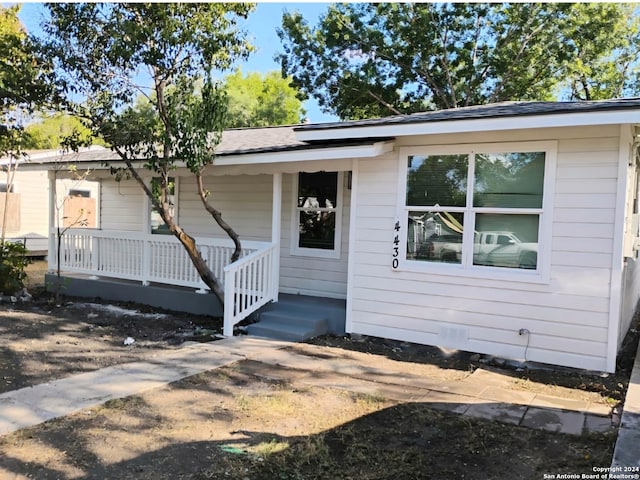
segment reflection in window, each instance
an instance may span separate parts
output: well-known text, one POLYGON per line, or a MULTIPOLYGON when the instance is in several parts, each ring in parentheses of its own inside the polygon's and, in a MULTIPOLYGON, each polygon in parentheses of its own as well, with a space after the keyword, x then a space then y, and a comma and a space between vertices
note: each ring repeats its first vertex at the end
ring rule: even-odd
POLYGON ((510 153, 479 153, 408 156, 406 201, 407 227, 406 259, 429 262, 442 262, 481 266, 530 269, 538 269, 538 235, 542 210, 546 152, 514 152, 510 153), (467 242, 473 238, 473 247, 463 242, 463 225, 473 226, 473 235, 469 235, 467 242))
POLYGON ((460 263, 462 250, 463 213, 410 211, 408 221, 407 259, 434 262, 460 263))
POLYGON ((543 191, 544 175, 544 153, 540 152, 524 153, 480 154, 475 155, 474 202, 474 207, 525 208, 541 208, 543 191))
POLYGON ((315 249, 332 250, 336 248, 335 242, 336 224, 336 211, 338 200, 338 172, 320 172, 318 173, 300 173, 298 180, 298 208, 299 230, 298 247, 315 249))
POLYGON ((433 156, 410 156, 408 162, 407 194, 406 205, 423 206, 464 206, 466 201, 468 155, 435 155, 433 156))
POLYGON ((474 248, 473 261, 474 265, 484 265, 488 266, 533 269, 537 268, 539 215, 497 214, 483 214, 476 214, 476 231, 474 235, 474 248))

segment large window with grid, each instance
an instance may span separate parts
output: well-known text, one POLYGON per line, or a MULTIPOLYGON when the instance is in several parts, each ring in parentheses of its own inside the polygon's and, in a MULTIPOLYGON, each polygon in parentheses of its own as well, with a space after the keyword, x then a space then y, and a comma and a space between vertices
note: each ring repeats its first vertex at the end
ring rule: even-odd
POLYGON ((402 258, 404 266, 429 265, 448 265, 451 270, 480 271, 496 271, 501 269, 540 272, 543 234, 552 167, 555 162, 555 142, 531 142, 524 144, 488 144, 471 147, 441 147, 407 148, 401 150, 401 178, 404 196, 399 227, 404 229, 402 258))

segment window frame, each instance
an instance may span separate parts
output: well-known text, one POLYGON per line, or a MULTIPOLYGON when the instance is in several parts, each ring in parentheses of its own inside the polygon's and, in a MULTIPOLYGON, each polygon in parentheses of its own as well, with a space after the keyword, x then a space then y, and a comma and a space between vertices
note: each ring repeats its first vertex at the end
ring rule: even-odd
POLYGON ((538 283, 548 283, 550 279, 551 250, 554 189, 558 141, 526 141, 524 142, 504 142, 456 145, 434 145, 403 147, 399 149, 398 165, 399 169, 397 213, 394 225, 400 226, 400 236, 398 261, 390 262, 393 270, 468 277, 538 283), (529 152, 545 152, 542 207, 536 208, 473 207, 473 191, 475 175, 475 154, 506 153, 526 153, 529 152), (537 269, 524 269, 504 267, 495 267, 473 264, 473 256, 476 215, 481 213, 503 215, 521 215, 534 214, 539 216, 537 269), (407 161, 410 156, 423 155, 462 155, 469 155, 466 194, 466 203, 464 207, 406 206, 408 173, 407 161), (460 263, 431 262, 407 259, 408 216, 410 211, 424 211, 435 211, 460 212, 464 214, 462 246, 462 258, 460 263))
POLYGON ((334 212, 335 216, 335 224, 334 249, 325 249, 302 247, 299 246, 299 214, 304 208, 298 207, 299 173, 316 173, 314 172, 300 172, 293 174, 292 189, 291 232, 291 243, 290 254, 293 256, 302 256, 320 258, 333 259, 337 260, 341 258, 342 226, 342 221, 344 194, 344 172, 340 171, 326 171, 326 173, 337 173, 336 207, 332 210, 325 208, 318 208, 319 211, 325 210, 334 212))

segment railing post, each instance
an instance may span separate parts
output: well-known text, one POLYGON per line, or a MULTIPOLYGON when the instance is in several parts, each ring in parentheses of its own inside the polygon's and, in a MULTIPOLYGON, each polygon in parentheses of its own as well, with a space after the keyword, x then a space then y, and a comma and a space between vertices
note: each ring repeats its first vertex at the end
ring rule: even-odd
POLYGON ((142 243, 142 286, 148 286, 150 282, 150 274, 151 270, 150 265, 151 257, 150 244, 150 240, 146 238, 143 238, 142 243))
POLYGON ((274 302, 278 302, 279 291, 280 257, 281 227, 282 195, 282 173, 275 173, 273 176, 273 186, 272 197, 273 201, 272 210, 272 225, 271 229, 272 235, 272 242, 276 247, 271 251, 269 264, 271 269, 271 277, 270 282, 272 290, 269 293, 274 302))
POLYGON ((234 302, 236 285, 235 282, 236 275, 235 271, 226 271, 224 279, 224 305, 223 335, 229 337, 233 337, 233 332, 235 312, 235 306, 234 302))
POLYGON ((91 269, 96 275, 99 274, 99 267, 100 245, 100 237, 91 236, 89 237, 91 245, 91 269))

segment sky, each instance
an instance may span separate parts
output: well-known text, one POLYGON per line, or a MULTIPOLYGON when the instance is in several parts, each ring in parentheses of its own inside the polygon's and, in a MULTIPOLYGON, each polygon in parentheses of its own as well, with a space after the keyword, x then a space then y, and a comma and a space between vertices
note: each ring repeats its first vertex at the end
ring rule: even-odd
MULTIPOLYGON (((274 3, 268 2, 258 2, 256 10, 252 13, 246 23, 245 28, 257 50, 248 60, 239 65, 244 73, 253 72, 259 72, 263 73, 274 70, 280 71, 280 65, 274 60, 274 56, 283 50, 280 40, 277 35, 276 30, 281 25, 282 12, 299 10, 311 25, 316 24, 318 17, 326 11, 328 4, 324 3, 300 2, 274 3)), ((45 11, 42 3, 23 3, 19 16, 28 31, 37 36, 43 35, 40 24, 44 17, 45 11)), ((308 100, 304 106, 307 112, 307 117, 313 123, 330 122, 339 120, 336 116, 322 113, 317 104, 314 100, 308 100)))

